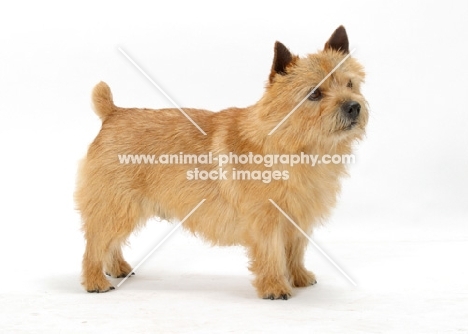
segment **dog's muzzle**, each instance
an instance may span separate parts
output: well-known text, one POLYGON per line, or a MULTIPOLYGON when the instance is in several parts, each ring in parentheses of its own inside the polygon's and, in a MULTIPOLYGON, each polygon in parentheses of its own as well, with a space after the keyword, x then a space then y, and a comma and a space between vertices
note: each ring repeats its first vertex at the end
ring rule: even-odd
POLYGON ((354 101, 348 101, 344 103, 343 103, 341 107, 341 110, 345 118, 351 121, 352 122, 356 121, 360 113, 361 107, 361 106, 358 102, 354 101))

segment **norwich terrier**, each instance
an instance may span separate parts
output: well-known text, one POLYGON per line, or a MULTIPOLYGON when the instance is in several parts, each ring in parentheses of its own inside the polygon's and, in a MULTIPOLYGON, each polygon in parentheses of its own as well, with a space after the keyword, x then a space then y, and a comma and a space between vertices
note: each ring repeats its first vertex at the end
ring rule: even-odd
POLYGON ((323 50, 302 58, 292 54, 283 44, 276 42, 273 63, 264 94, 256 104, 246 108, 229 108, 216 113, 198 109, 152 109, 121 108, 114 105, 110 89, 103 81, 93 89, 94 109, 102 121, 102 128, 90 147, 80 166, 75 199, 82 217, 86 248, 83 259, 83 285, 88 292, 104 292, 114 289, 105 276, 124 277, 132 273, 132 268, 123 258, 121 248, 131 233, 152 217, 183 222, 183 227, 215 245, 241 245, 247 248, 250 261, 249 268, 255 277, 253 284, 261 298, 288 299, 294 287, 305 287, 316 283, 315 275, 304 267, 304 254, 308 241, 298 228, 310 234, 314 226, 329 215, 340 189, 340 178, 346 174, 346 165, 342 163, 317 163, 312 167, 307 157, 343 156, 352 154, 352 144, 363 137, 368 119, 367 103, 359 90, 365 75, 362 67, 349 53, 348 38, 344 27, 340 26, 327 41, 323 50), (294 226, 284 213, 299 227, 294 226), (143 156, 144 160, 134 158, 143 156))

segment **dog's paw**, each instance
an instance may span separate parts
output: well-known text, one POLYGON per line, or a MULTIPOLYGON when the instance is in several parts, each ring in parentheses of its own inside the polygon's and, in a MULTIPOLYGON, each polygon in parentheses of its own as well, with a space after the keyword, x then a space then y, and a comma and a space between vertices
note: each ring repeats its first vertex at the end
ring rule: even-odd
POLYGON ((101 274, 99 277, 89 277, 84 279, 83 283, 82 283, 87 292, 94 293, 102 293, 110 291, 115 289, 110 282, 106 279, 104 275, 101 274))
POLYGON ((276 299, 287 300, 291 297, 291 294, 289 293, 287 293, 276 295, 272 293, 264 296, 263 295, 263 299, 267 299, 274 300, 276 299))
POLYGON ((133 276, 136 274, 133 272, 129 273, 122 273, 119 275, 115 277, 117 278, 124 278, 128 276, 133 276))
POLYGON ((85 284, 85 288, 87 292, 92 293, 104 293, 115 289, 114 285, 113 287, 106 279, 106 283, 96 284, 85 284))
POLYGON ((304 268, 296 268, 292 273, 291 271, 290 281, 292 286, 297 287, 305 287, 316 284, 317 282, 315 275, 310 271, 309 271, 304 268))
POLYGON ((108 272, 106 272, 106 275, 110 277, 117 278, 124 278, 128 276, 133 276, 136 274, 133 272, 131 272, 130 275, 125 273, 115 274, 114 275, 108 272))
POLYGON ((107 266, 105 271, 107 276, 110 276, 114 278, 124 278, 128 276, 129 274, 132 276, 136 274, 132 271, 132 268, 126 261, 122 260, 118 261, 116 261, 113 263, 107 266))
POLYGON ((98 288, 91 290, 87 290, 88 293, 104 293, 115 289, 115 287, 111 286, 109 286, 106 290, 102 289, 98 289, 98 288))
POLYGON ((258 293, 261 298, 266 299, 277 300, 275 299, 288 300, 291 296, 292 289, 288 281, 284 278, 274 279, 270 279, 266 278, 267 279, 258 279, 253 283, 257 289, 258 293))

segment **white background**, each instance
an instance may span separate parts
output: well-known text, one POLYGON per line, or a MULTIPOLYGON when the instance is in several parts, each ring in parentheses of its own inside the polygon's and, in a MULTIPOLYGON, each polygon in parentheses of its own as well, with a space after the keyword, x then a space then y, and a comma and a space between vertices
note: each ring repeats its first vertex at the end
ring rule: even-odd
MULTIPOLYGON (((210 332, 425 332, 468 332, 468 273, 466 257, 468 249, 468 122, 467 83, 468 3, 460 1, 408 1, 378 2, 352 1, 300 2, 296 1, 242 2, 173 1, 169 4, 117 1, 101 4, 31 1, 0 5, 0 136, 1 262, 5 269, 0 279, 0 331, 5 332, 210 332), (111 294, 87 294, 80 285, 81 257, 84 247, 79 215, 74 211, 73 194, 77 164, 101 126, 90 106, 90 90, 102 79, 112 87, 116 105, 158 108, 172 106, 118 51, 119 46, 128 52, 179 105, 217 110, 252 105, 261 95, 271 67, 274 40, 279 40, 299 55, 319 51, 334 29, 341 24, 346 26, 354 54, 366 68, 367 80, 364 91, 372 110, 366 140, 357 146, 357 163, 351 167, 351 177, 343 181, 343 192, 332 218, 314 233, 314 239, 357 283, 356 288, 310 245, 305 262, 316 273, 319 283, 313 287, 295 290, 289 302, 257 299, 243 249, 210 247, 180 230, 142 265, 136 275, 111 294)), ((129 262, 135 266, 173 226, 152 221, 132 239, 125 253, 129 262)))

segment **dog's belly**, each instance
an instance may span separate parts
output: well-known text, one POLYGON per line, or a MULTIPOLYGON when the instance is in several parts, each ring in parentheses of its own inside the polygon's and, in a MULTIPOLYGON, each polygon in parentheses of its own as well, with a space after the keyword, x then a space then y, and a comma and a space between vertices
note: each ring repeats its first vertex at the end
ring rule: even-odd
POLYGON ((203 196, 203 198, 194 197, 183 191, 189 189, 181 189, 179 195, 187 200, 192 199, 201 200, 197 202, 189 200, 190 204, 184 205, 179 200, 177 202, 167 198, 159 198, 153 207, 153 211, 151 215, 168 221, 177 222, 183 221, 182 227, 197 236, 215 245, 227 246, 243 244, 242 234, 243 234, 243 225, 236 209, 219 196, 212 196, 212 194, 198 194, 203 196), (204 198, 205 200, 189 217, 187 213, 191 212, 204 198))

